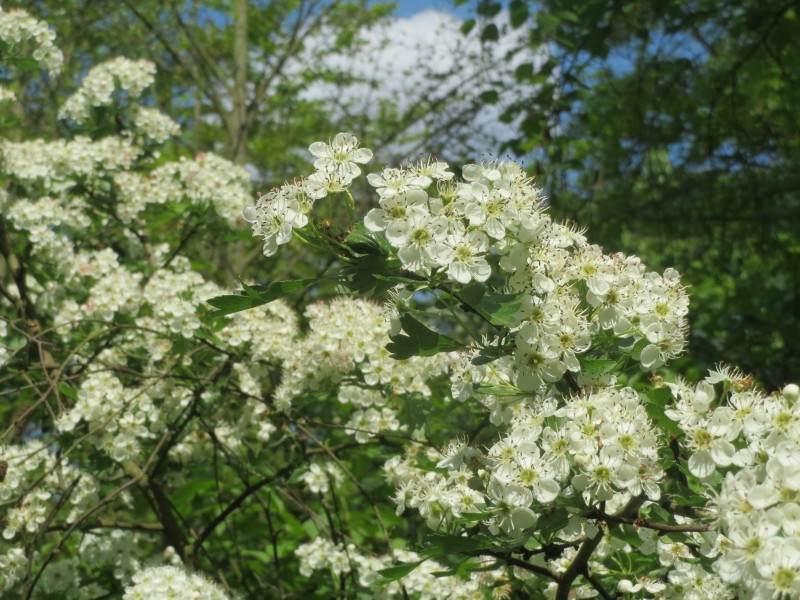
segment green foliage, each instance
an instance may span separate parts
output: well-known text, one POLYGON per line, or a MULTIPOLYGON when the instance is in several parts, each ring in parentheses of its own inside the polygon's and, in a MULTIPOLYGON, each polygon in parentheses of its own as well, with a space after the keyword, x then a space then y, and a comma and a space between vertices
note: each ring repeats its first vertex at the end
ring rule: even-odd
POLYGON ((465 348, 464 344, 430 329, 408 314, 404 314, 399 318, 404 334, 392 335, 392 342, 386 345, 393 358, 400 360, 416 356, 431 356, 443 352, 449 352, 465 348))

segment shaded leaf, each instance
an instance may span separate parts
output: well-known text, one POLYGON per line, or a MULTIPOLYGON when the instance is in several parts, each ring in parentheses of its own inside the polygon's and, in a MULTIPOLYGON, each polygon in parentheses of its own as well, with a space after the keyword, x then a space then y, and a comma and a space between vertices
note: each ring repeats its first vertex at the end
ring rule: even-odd
POLYGON ((324 278, 309 279, 291 280, 278 282, 265 286, 257 286, 247 287, 244 294, 239 294, 219 296, 208 300, 209 304, 218 310, 207 313, 205 320, 212 320, 222 316, 235 313, 266 304, 293 292, 303 290, 321 282, 324 278))
POLYGON ((449 352, 465 348, 465 346, 454 339, 431 330, 408 314, 404 314, 400 318, 402 329, 407 335, 400 334, 392 337, 392 341, 385 347, 392 353, 392 357, 396 359, 405 359, 414 356, 431 356, 441 352, 449 352))
POLYGON ((423 560, 412 563, 405 563, 386 568, 378 571, 379 578, 373 582, 373 586, 383 586, 399 579, 414 571, 425 560, 423 560))
POLYGON ((474 283, 467 286, 460 292, 459 297, 463 301, 491 323, 498 326, 512 327, 520 322, 515 316, 520 309, 524 294, 485 294, 485 288, 483 284, 474 283))

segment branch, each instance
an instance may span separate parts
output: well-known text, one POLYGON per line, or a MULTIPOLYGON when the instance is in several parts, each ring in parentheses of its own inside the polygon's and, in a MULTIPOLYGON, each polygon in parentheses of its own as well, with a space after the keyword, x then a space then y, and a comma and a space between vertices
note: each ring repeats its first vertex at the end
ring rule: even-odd
MULTIPOLYGON (((602 541, 606 533, 601 529, 594 537, 586 540, 581 546, 575 558, 567 569, 560 577, 555 598, 557 600, 568 600, 573 582, 579 575, 583 575, 588 578, 589 573, 588 564, 592 554, 597 547, 602 541)), ((639 508, 647 498, 643 495, 632 498, 629 502, 619 513, 618 517, 621 518, 637 514, 639 508)), ((601 510, 599 514, 604 514, 601 510)))
MULTIPOLYGON (((191 546, 191 553, 194 553, 213 532, 215 528, 227 518, 232 512, 241 507, 245 500, 263 487, 286 475, 292 471, 293 465, 288 465, 276 473, 256 483, 251 484, 236 497, 222 512, 218 514, 198 536, 191 546)), ((187 555, 190 554, 187 550, 187 555)))
POLYGON ((674 525, 650 522, 640 517, 633 517, 609 515, 599 511, 593 511, 586 515, 587 518, 596 519, 611 523, 628 524, 638 528, 645 528, 663 532, 704 532, 709 531, 713 528, 708 524, 676 524, 674 525))
POLYGON ((520 568, 539 575, 558 581, 558 577, 546 568, 541 566, 530 563, 524 560, 513 557, 510 553, 504 553, 486 550, 481 550, 473 554, 475 556, 480 556, 484 555, 493 557, 503 561, 509 565, 520 568))

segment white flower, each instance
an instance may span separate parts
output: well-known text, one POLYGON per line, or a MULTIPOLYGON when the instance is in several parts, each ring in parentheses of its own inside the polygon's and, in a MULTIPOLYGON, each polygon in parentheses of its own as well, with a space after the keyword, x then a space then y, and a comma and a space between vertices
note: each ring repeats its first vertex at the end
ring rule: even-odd
POLYGON ((771 593, 771 598, 800 598, 800 541, 797 537, 787 538, 781 538, 773 537, 767 542, 766 546, 756 559, 756 564, 759 574, 766 579, 766 586, 771 593))
POLYGON ((285 188, 271 192, 261 197, 256 205, 245 208, 242 216, 252 224, 253 235, 265 237, 263 251, 265 256, 271 256, 275 254, 278 246, 288 243, 292 238, 292 232, 294 228, 302 228, 308 223, 308 217, 301 211, 301 207, 297 199, 289 196, 285 188))
POLYGON ((487 526, 496 535, 500 532, 511 537, 516 537, 536 524, 538 517, 529 507, 533 500, 533 496, 530 490, 518 484, 504 484, 493 477, 490 482, 487 489, 487 496, 494 505, 490 510, 496 514, 488 521, 487 526))
POLYGON ((583 468, 584 472, 573 477, 572 483, 575 488, 583 493, 584 499, 589 506, 593 503, 612 499, 616 493, 614 488, 623 487, 636 475, 635 469, 630 465, 623 462, 623 454, 619 446, 602 447, 599 454, 592 455, 588 463, 583 468))
POLYGON ((380 202, 380 208, 371 209, 364 219, 364 224, 371 232, 382 232, 393 225, 396 230, 397 225, 414 216, 424 216, 427 212, 427 194, 419 188, 409 188, 408 190, 381 197, 380 202))
POLYGON ((457 228, 455 232, 451 233, 446 242, 453 250, 453 256, 447 268, 449 276, 459 283, 466 284, 473 280, 480 282, 486 281, 491 274, 491 268, 484 257, 485 253, 488 248, 488 237, 480 231, 476 230, 465 232, 463 226, 457 228))
POLYGON ((440 267, 448 264, 454 251, 444 242, 448 229, 448 223, 445 217, 434 217, 427 213, 415 212, 403 221, 395 221, 386 229, 386 239, 394 246, 399 248, 398 255, 402 262, 404 267, 412 271, 425 274, 429 273, 432 267, 440 267))
POLYGON ((318 159, 314 162, 314 168, 319 171, 326 172, 333 172, 340 176, 343 181, 349 182, 360 175, 361 171, 357 164, 363 164, 369 161, 373 154, 371 150, 364 148, 358 148, 359 142, 356 137, 348 133, 338 133, 329 144, 320 141, 312 143, 308 150, 318 159))

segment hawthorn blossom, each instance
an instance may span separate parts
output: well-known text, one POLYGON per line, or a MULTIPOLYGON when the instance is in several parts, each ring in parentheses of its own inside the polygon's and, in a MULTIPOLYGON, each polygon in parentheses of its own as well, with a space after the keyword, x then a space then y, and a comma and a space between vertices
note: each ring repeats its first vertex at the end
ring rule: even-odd
POLYGON ((324 173, 334 173, 340 180, 345 187, 362 173, 357 164, 363 164, 369 161, 373 154, 371 150, 364 148, 359 148, 359 142, 356 137, 348 133, 338 133, 329 144, 320 141, 312 143, 308 151, 317 158, 314 163, 314 168, 324 173))

